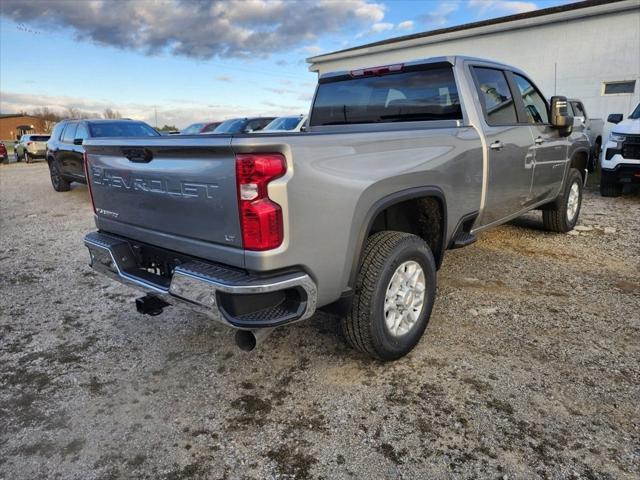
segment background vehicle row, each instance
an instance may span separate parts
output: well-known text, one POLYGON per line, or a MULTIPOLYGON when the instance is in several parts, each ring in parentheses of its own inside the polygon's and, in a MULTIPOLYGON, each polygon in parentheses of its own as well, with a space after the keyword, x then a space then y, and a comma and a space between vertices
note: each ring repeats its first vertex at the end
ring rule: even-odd
POLYGON ((94 120, 67 120, 57 123, 46 145, 46 159, 48 163, 53 188, 57 191, 69 191, 71 182, 86 183, 83 160, 84 152, 83 141, 90 138, 111 137, 160 137, 159 133, 145 122, 123 119, 112 120, 96 119, 94 120))

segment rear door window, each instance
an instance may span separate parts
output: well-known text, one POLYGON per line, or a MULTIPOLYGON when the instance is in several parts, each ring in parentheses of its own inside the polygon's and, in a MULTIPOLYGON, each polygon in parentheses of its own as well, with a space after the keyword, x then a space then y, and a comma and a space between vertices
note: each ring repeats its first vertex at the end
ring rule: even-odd
POLYGON ((65 125, 64 123, 58 123, 54 128, 51 137, 55 140, 60 140, 60 137, 65 125))
POLYGON ((86 123, 81 123, 79 124, 78 125, 77 130, 75 134, 75 139, 81 139, 83 140, 89 138, 89 134, 86 123))
POLYGON ((451 65, 443 66, 424 65, 409 68, 398 72, 379 75, 359 76, 348 75, 320 80, 311 116, 310 125, 314 126, 371 123, 383 123, 434 120, 453 120, 462 119, 462 113, 453 71, 451 65))
POLYGON ((62 135, 61 141, 64 143, 73 143, 73 139, 74 140, 77 127, 77 123, 73 122, 75 123, 68 123, 62 135))
POLYGON ((478 67, 473 67, 475 75, 476 87, 481 101, 487 124, 491 126, 512 125, 518 124, 515 104, 504 72, 498 69, 478 67))

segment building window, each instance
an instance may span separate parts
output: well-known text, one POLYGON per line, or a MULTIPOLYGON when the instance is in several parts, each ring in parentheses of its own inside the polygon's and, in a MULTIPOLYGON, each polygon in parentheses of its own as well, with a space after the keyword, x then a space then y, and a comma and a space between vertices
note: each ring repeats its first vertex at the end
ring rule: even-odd
POLYGON ((603 82, 603 95, 628 94, 634 93, 636 80, 630 80, 632 81, 603 82))

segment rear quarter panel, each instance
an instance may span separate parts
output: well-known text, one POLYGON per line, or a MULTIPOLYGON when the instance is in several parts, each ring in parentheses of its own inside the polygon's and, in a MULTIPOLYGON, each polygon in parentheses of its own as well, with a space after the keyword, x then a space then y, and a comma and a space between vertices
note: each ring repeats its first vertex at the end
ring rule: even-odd
POLYGON ((233 137, 232 147, 235 152, 276 151, 284 153, 288 160, 288 171, 286 176, 270 184, 270 197, 282 205, 285 221, 285 241, 280 248, 267 252, 245 252, 245 266, 253 270, 270 270, 293 265, 300 265, 311 274, 318 285, 320 306, 336 300, 348 285, 354 256, 359 252, 358 237, 375 202, 389 195, 417 187, 435 186, 442 191, 447 203, 447 239, 451 236, 461 216, 479 209, 482 184, 482 150, 478 134, 473 127, 426 128, 422 127, 391 130, 373 127, 368 131, 351 131, 343 126, 340 133, 298 133, 285 136, 259 135, 233 137))

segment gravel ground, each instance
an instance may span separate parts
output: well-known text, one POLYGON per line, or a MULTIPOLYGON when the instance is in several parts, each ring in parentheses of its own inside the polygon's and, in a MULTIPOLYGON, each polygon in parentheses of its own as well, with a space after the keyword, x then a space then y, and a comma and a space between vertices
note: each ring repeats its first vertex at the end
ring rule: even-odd
POLYGON ((199 316, 169 308, 159 317, 138 316, 132 303, 138 293, 92 273, 81 237, 94 226, 86 186, 75 186, 69 193, 55 193, 50 186, 45 163, 0 165, 0 479, 59 479, 314 478, 636 478, 640 477, 640 193, 609 200, 589 191, 583 204, 582 231, 570 236, 541 232, 538 212, 484 234, 475 245, 448 253, 439 275, 439 291, 431 322, 421 343, 408 358, 389 364, 374 362, 346 348, 336 334, 336 319, 320 312, 305 324, 279 329, 254 353, 240 352, 232 344, 232 332, 199 316))

